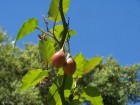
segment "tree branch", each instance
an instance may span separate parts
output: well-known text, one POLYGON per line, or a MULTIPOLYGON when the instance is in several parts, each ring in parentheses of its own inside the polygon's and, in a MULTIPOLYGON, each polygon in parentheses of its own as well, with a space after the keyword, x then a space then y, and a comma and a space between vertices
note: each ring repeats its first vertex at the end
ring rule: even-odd
MULTIPOLYGON (((63 10, 63 0, 60 0, 59 3, 59 9, 62 21, 63 27, 63 35, 59 45, 60 48, 62 48, 65 42, 67 33, 68 33, 68 24, 66 22, 63 10)), ((65 84, 67 77, 68 76, 64 74, 63 76, 63 80, 60 88, 60 95, 62 103, 62 105, 65 105, 65 99, 64 92, 65 84)))
POLYGON ((60 42, 60 49, 62 47, 65 41, 68 30, 68 24, 66 22, 63 10, 63 0, 60 0, 59 3, 59 9, 62 21, 63 27, 63 34, 62 38, 60 42))

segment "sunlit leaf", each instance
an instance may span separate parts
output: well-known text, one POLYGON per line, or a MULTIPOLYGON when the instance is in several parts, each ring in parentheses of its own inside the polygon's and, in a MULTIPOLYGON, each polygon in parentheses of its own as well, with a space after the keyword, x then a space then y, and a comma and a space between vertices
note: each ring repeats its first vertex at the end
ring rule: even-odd
MULTIPOLYGON (((59 10, 59 0, 52 0, 49 8, 48 14, 48 18, 53 21, 59 22, 61 19, 61 18, 59 10)), ((70 0, 63 0, 63 8, 64 16, 68 10, 70 4, 70 0)))
POLYGON ((51 105, 62 105, 61 98, 60 99, 60 94, 58 92, 58 88, 54 83, 50 88, 49 90, 48 101, 49 99, 48 104, 51 105))
POLYGON ((66 89, 65 88, 64 93, 65 98, 68 98, 71 92, 71 90, 66 89))
POLYGON ((72 36, 76 35, 76 31, 72 30, 69 30, 69 35, 72 36))
POLYGON ((39 40, 39 51, 41 59, 45 64, 50 64, 51 62, 52 57, 55 52, 55 47, 54 46, 55 44, 51 39, 47 38, 47 41, 41 40, 39 40))
POLYGON ((64 71, 61 67, 57 73, 57 75, 63 75, 64 73, 64 71))
POLYGON ((61 37, 61 33, 63 30, 63 25, 58 25, 53 28, 55 29, 50 29, 50 32, 55 34, 55 37, 59 40, 60 40, 62 36, 61 37), (54 31, 54 32, 53 33, 53 31, 54 31))
POLYGON ((27 89, 35 85, 45 78, 47 75, 48 77, 48 71, 46 70, 42 71, 44 70, 38 69, 36 70, 32 70, 27 73, 22 79, 22 85, 20 89, 22 91, 27 89))
MULTIPOLYGON (((29 34, 35 30, 38 25, 38 20, 36 18, 32 18, 28 20, 22 25, 22 26, 19 31, 17 35, 16 40, 17 41, 21 39, 28 34, 29 34)), ((15 43, 16 43, 16 42, 15 41, 15 43)))
MULTIPOLYGON (((50 29, 49 31, 54 34, 56 38, 60 41, 63 35, 63 25, 57 25, 53 28, 55 29, 50 29)), ((69 30, 68 32, 70 36, 73 36, 77 33, 73 30, 69 30)), ((67 36, 68 38, 68 33, 67 36)))
POLYGON ((79 77, 80 78, 83 74, 84 67, 85 65, 85 61, 84 57, 82 53, 78 54, 74 57, 74 59, 76 63, 76 71, 73 76, 74 77, 79 77))
POLYGON ((90 86, 88 86, 84 88, 84 93, 81 94, 81 97, 84 97, 86 100, 91 102, 91 104, 96 105, 104 105, 103 102, 102 95, 101 97, 100 93, 97 88, 90 86))
POLYGON ((92 70, 98 65, 99 65, 102 60, 103 57, 96 57, 92 58, 86 61, 86 62, 83 73, 85 74, 90 72, 92 70))

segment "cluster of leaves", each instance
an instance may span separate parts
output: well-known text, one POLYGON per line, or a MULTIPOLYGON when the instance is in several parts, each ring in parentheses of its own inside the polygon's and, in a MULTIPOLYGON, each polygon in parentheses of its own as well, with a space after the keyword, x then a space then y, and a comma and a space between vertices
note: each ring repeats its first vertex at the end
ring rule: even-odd
POLYGON ((25 46, 25 50, 23 51, 16 47, 14 48, 10 40, 12 38, 8 38, 6 34, 3 29, 0 29, 0 41, 1 39, 0 46, 1 44, 0 49, 0 104, 3 105, 16 105, 14 104, 23 105, 32 105, 30 104, 37 105, 43 105, 41 97, 38 89, 34 87, 31 88, 22 93, 19 92, 19 89, 21 85, 21 79, 28 71, 29 70, 35 68, 41 68, 41 63, 40 65, 36 57, 37 56, 39 55, 36 49, 37 49, 37 46, 33 45, 29 44, 31 45, 26 44, 25 46))

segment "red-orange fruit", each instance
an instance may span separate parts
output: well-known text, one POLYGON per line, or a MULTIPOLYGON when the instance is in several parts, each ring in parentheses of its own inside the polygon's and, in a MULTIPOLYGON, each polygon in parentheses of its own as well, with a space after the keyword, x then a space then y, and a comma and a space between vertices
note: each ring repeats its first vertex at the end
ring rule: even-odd
POLYGON ((76 70, 76 63, 71 57, 67 59, 66 58, 66 62, 64 66, 63 67, 64 72, 65 74, 70 76, 74 74, 76 70))
POLYGON ((63 51, 64 50, 61 50, 57 52, 52 56, 52 63, 54 67, 58 68, 62 67, 65 63, 66 62, 65 59, 66 61, 65 55, 63 51))

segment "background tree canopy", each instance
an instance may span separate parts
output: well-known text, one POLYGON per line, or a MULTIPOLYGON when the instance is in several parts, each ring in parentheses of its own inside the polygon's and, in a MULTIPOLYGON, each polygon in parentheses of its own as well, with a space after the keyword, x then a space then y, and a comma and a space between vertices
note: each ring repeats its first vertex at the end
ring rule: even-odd
MULTIPOLYGON (((21 79, 28 71, 32 69, 36 69, 40 68, 45 69, 45 66, 43 66, 40 59, 38 50, 38 46, 33 44, 25 44, 24 50, 17 47, 13 47, 12 38, 7 37, 6 33, 1 27, 0 29, 0 94, 0 104, 3 105, 16 105, 14 104, 23 105, 45 105, 47 94, 48 96, 48 91, 49 87, 53 82, 53 78, 55 75, 55 70, 49 72, 49 77, 39 83, 37 86, 27 90, 22 93, 20 93, 18 89, 21 85, 21 79), (43 85, 45 85, 48 87, 44 88, 43 89, 43 85)), ((107 105, 127 105, 128 101, 134 102, 138 102, 140 97, 140 80, 137 79, 138 72, 140 69, 140 64, 129 65, 125 66, 121 66, 113 57, 109 56, 108 58, 104 58, 104 59, 100 65, 96 67, 93 71, 82 78, 78 81, 79 84, 84 87, 85 86, 90 84, 90 85, 98 87, 103 97, 104 104, 107 105)), ((82 90, 82 87, 78 87, 81 88, 82 90)))

